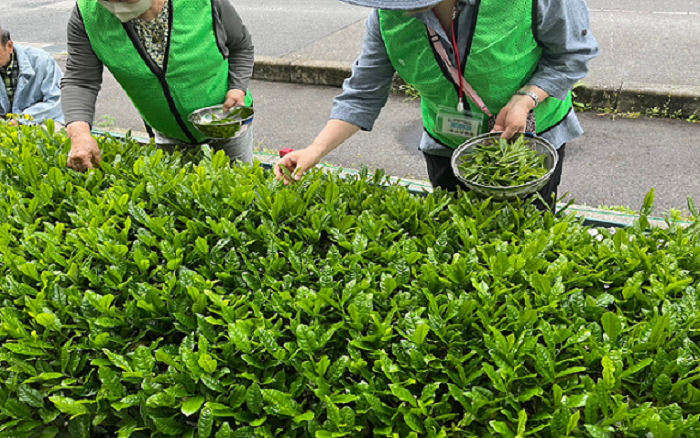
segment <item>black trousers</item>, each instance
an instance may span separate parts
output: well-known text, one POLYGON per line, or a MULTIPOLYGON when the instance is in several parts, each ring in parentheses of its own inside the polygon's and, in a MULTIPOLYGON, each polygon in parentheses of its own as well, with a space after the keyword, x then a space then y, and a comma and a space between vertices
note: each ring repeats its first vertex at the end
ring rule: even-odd
MULTIPOLYGON (((451 165, 451 159, 447 157, 432 155, 423 153, 425 158, 430 181, 434 188, 441 188, 448 191, 457 191, 458 187, 465 192, 469 190, 454 174, 451 165)), ((555 199, 559 184, 560 186, 566 143, 558 149, 559 159, 558 163, 547 185, 540 190, 539 193, 545 201, 545 206, 539 199, 534 202, 538 209, 542 210, 551 209, 553 212, 555 208, 555 199)))

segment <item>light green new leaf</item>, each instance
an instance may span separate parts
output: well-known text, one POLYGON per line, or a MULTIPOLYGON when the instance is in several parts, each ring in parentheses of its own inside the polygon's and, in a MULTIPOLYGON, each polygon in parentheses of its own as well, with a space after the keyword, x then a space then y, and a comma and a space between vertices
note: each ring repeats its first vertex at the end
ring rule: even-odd
POLYGON ((603 372, 603 380, 608 389, 613 389, 615 384, 615 379, 614 374, 615 370, 615 366, 612 360, 609 356, 605 356, 602 360, 603 372))
POLYGON ((58 396, 50 397, 50 401, 62 412, 68 414, 72 416, 77 416, 86 414, 89 412, 88 408, 84 405, 77 402, 71 398, 58 396))
POLYGON ((416 397, 407 389, 398 384, 389 384, 392 393, 400 400, 407 402, 413 407, 417 407, 416 397))
POLYGON ((42 313, 36 316, 36 321, 43 326, 51 330, 57 331, 61 331, 62 325, 60 319, 55 315, 51 313, 42 313))
POLYGON ((611 428, 605 428, 598 426, 590 424, 586 424, 585 426, 592 438, 610 438, 611 428))
POLYGON ((429 325, 423 324, 419 324, 416 328, 411 338, 413 342, 420 346, 423 346, 426 338, 430 331, 429 325))
POLYGON ((619 317, 615 313, 611 312, 606 312, 603 316, 601 321, 602 321, 603 328, 609 339, 613 342, 615 342, 622 331, 622 324, 619 317))
POLYGON ((415 414, 411 412, 407 412, 409 413, 404 414, 404 420, 409 427, 416 432, 421 434, 425 433, 425 428, 424 430, 423 424, 420 418, 415 414))
POLYGON ((206 399, 202 396, 196 396, 188 398, 182 405, 181 412, 186 416, 190 416, 198 412, 206 399))
POLYGON ((176 398, 169 394, 165 392, 159 392, 149 397, 146 401, 146 406, 151 408, 168 407, 174 407, 178 402, 176 398))
POLYGON ((217 367, 217 363, 210 354, 200 354, 198 361, 199 366, 208 374, 212 374, 216 371, 217 367))
POLYGON ((252 351, 252 346, 248 336, 238 325, 234 324, 228 324, 228 331, 229 337, 236 347, 237 348, 245 353, 250 354, 252 351))
POLYGON ((572 432, 577 429, 579 421, 580 421, 581 415, 580 411, 577 410, 569 419, 569 421, 567 427, 567 435, 571 435, 572 432))
POLYGON ((515 434, 508 426, 505 422, 499 421, 491 421, 489 424, 496 432, 506 438, 515 438, 515 434))
POLYGON ((110 361, 114 365, 124 370, 129 372, 133 371, 130 363, 127 358, 121 355, 112 352, 108 350, 104 349, 103 351, 108 357, 110 361))
POLYGON ((314 412, 308 411, 303 414, 299 415, 297 415, 294 419, 295 423, 299 423, 311 421, 315 418, 314 412))
POLYGON ((518 422, 518 426, 517 435, 520 436, 524 436, 526 430, 526 426, 528 418, 527 412, 523 409, 523 410, 519 411, 518 422))

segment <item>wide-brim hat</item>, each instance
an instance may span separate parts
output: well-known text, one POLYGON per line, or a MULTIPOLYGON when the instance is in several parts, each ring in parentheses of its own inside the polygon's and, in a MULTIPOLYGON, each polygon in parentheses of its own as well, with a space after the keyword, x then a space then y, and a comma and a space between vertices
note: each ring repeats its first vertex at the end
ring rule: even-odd
POLYGON ((415 10, 434 6, 445 0, 340 0, 353 5, 382 9, 393 10, 415 10))

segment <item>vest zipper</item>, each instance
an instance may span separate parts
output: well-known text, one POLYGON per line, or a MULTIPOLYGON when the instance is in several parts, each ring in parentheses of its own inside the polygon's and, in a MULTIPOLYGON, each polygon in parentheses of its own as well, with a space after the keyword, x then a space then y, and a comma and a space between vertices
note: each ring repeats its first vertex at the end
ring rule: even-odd
POLYGON ((170 10, 168 28, 168 37, 163 64, 163 68, 160 68, 154 60, 147 53, 144 46, 138 38, 133 29, 132 25, 125 23, 123 25, 128 35, 141 57, 155 76, 158 78, 169 106, 171 112, 180 128, 192 144, 200 144, 188 128, 176 105, 166 78, 170 54, 170 49, 172 38, 173 18, 175 13, 172 0, 168 0, 170 10))

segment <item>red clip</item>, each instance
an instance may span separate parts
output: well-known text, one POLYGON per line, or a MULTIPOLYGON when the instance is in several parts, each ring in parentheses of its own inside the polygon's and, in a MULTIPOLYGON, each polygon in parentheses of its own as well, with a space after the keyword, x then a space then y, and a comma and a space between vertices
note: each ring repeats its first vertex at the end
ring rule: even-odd
POLYGON ((294 152, 294 149, 290 148, 284 148, 279 151, 279 155, 281 158, 292 152, 294 152))

